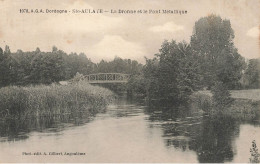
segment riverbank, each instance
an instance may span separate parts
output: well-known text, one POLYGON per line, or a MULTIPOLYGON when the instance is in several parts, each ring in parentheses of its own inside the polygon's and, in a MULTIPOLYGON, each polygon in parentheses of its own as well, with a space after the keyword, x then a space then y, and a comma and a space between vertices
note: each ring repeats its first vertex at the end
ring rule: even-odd
POLYGON ((234 118, 243 120, 247 120, 258 119, 260 115, 260 90, 236 90, 232 91, 229 92, 231 92, 231 96, 234 100, 232 103, 230 107, 226 108, 223 110, 213 109, 213 104, 212 95, 210 91, 200 91, 196 92, 191 95, 191 100, 192 108, 197 110, 201 110, 211 115, 220 114, 234 118))
MULTIPOLYGON (((246 90, 232 90, 230 91, 231 95, 232 98, 237 99, 241 99, 256 100, 260 100, 260 89, 250 89, 246 90)), ((198 91, 198 93, 206 94, 207 95, 212 96, 212 93, 208 90, 204 90, 206 91, 198 91)))
POLYGON ((58 115, 63 114, 69 114, 75 112, 88 112, 93 113, 97 112, 103 108, 111 102, 114 96, 110 90, 100 87, 91 85, 85 82, 81 81, 81 82, 70 84, 65 86, 54 84, 48 86, 44 85, 33 86, 27 87, 19 87, 15 86, 5 87, 0 89, 0 112, 1 118, 12 118, 14 119, 31 117, 48 116, 58 115))

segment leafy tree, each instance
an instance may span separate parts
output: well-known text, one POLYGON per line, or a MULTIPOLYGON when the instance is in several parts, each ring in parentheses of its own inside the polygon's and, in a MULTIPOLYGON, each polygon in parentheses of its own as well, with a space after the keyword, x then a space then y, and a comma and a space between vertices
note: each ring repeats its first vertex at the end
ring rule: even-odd
POLYGON ((13 68, 12 66, 11 52, 9 46, 8 47, 6 44, 5 49, 4 53, 2 49, 0 49, 0 76, 1 74, 0 79, 0 87, 6 86, 12 83, 13 81, 12 82, 13 70, 12 72, 13 68))
POLYGON ((36 53, 40 53, 41 52, 39 47, 37 47, 35 51, 36 53))
POLYGON ((65 79, 69 79, 73 78, 76 74, 78 72, 85 75, 88 74, 93 73, 94 69, 94 63, 89 59, 88 59, 84 53, 80 53, 79 55, 76 53, 71 53, 68 55, 63 52, 59 50, 58 52, 62 55, 63 59, 63 72, 65 79))
POLYGON ((145 78, 144 79, 143 75, 133 75, 129 80, 127 84, 127 90, 129 95, 133 95, 137 96, 138 95, 142 96, 146 96, 146 88, 143 86, 147 86, 145 85, 147 84, 145 78))
POLYGON ((186 42, 178 43, 174 41, 170 42, 166 41, 162 45, 159 54, 155 55, 158 57, 151 60, 146 60, 146 64, 144 68, 144 76, 147 80, 147 95, 149 99, 156 99, 165 104, 170 105, 179 105, 187 101, 191 93, 198 88, 199 74, 198 76, 197 63, 196 58, 193 57, 191 47, 186 42))
POLYGON ((6 46, 4 51, 0 48, 0 87, 11 85, 45 84, 49 84, 53 82, 57 82, 61 80, 68 80, 74 77, 77 72, 84 75, 92 73, 105 72, 113 72, 135 74, 139 74, 142 69, 142 65, 135 61, 128 59, 122 59, 117 57, 112 61, 108 62, 106 61, 102 61, 97 64, 93 63, 83 52, 79 54, 75 53, 68 54, 54 46, 53 47, 51 52, 43 52, 37 47, 35 51, 28 52, 24 52, 18 49, 16 53, 11 53, 9 46, 6 46))
POLYGON ((3 52, 2 48, 0 46, 0 87, 4 86, 6 82, 5 81, 5 77, 4 77, 6 69, 6 67, 4 61, 5 58, 3 52))
POLYGON ((247 87, 247 88, 256 89, 260 87, 260 73, 259 75, 260 69, 260 59, 250 59, 249 62, 248 66, 245 72, 245 77, 248 82, 247 87))
POLYGON ((11 54, 11 51, 8 45, 6 45, 5 48, 4 54, 11 54))
POLYGON ((58 50, 59 49, 55 46, 52 47, 52 52, 57 52, 58 50))
POLYGON ((108 62, 108 61, 101 60, 97 65, 97 66, 94 70, 94 72, 99 73, 113 72, 118 73, 124 73, 133 75, 138 74, 140 74, 142 70, 142 64, 139 64, 137 61, 129 59, 122 59, 118 57, 115 57, 114 60, 108 62))
POLYGON ((30 79, 31 67, 31 62, 33 57, 32 53, 33 55, 34 52, 29 53, 29 52, 26 53, 21 50, 19 50, 15 53, 11 55, 18 61, 18 62, 16 66, 17 67, 16 71, 17 77, 16 85, 23 85, 30 84, 29 77, 30 79))
POLYGON ((158 99, 159 91, 159 79, 158 75, 159 71, 158 72, 159 64, 159 59, 155 57, 156 58, 151 59, 147 59, 146 57, 146 64, 144 66, 143 71, 146 84, 145 87, 146 93, 146 97, 148 100, 148 102, 152 102, 152 100, 157 99, 158 99))
POLYGON ((38 83, 49 84, 53 82, 57 82, 63 79, 62 72, 62 65, 63 59, 62 61, 62 57, 58 52, 60 51, 52 51, 54 52, 49 52, 45 53, 41 52, 35 54, 33 60, 32 58, 31 71, 29 76, 31 84, 32 83, 38 83))
POLYGON ((200 65, 200 73, 202 74, 202 78, 201 83, 206 87, 210 88, 214 85, 215 81, 220 81, 226 84, 229 89, 233 89, 239 85, 239 81, 242 75, 242 71, 245 67, 245 63, 244 59, 238 52, 234 45, 233 40, 235 36, 229 20, 222 20, 221 17, 214 15, 209 15, 211 16, 204 17, 200 19, 196 22, 194 27, 193 34, 191 37, 191 46, 194 53, 196 55, 199 57, 200 65))

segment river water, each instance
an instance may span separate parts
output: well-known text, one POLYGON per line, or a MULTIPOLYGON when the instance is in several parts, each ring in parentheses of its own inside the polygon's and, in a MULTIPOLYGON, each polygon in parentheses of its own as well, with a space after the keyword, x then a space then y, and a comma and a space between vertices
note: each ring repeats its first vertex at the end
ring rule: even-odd
POLYGON ((0 130, 0 162, 96 162, 158 162, 187 162, 191 163, 204 162, 249 162, 251 144, 254 139, 259 146, 260 142, 260 127, 258 121, 243 122, 229 118, 211 118, 201 113, 192 113, 178 114, 167 111, 162 112, 158 109, 153 109, 124 100, 121 100, 113 105, 108 106, 106 110, 93 116, 86 116, 82 114, 75 116, 59 116, 51 118, 25 120, 17 122, 10 121, 10 122, 1 123, 0 130), (67 153, 76 153, 76 155, 67 155, 67 153))

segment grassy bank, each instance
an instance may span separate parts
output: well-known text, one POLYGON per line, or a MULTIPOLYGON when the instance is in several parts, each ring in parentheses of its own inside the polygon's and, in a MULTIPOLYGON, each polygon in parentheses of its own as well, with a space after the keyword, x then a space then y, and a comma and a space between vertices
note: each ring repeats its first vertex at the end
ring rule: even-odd
POLYGON ((219 109, 214 108, 213 105, 212 94, 208 91, 202 91, 196 92, 192 95, 191 96, 191 104, 193 109, 198 110, 203 110, 203 111, 212 115, 217 114, 222 114, 226 116, 229 116, 233 118, 245 120, 250 120, 259 118, 260 114, 260 101, 259 92, 255 90, 241 90, 241 92, 237 91, 231 91, 231 97, 235 99, 234 100, 231 105, 230 107, 221 110, 219 109), (246 96, 250 94, 250 93, 255 96, 246 96), (255 98, 250 98, 253 97, 255 98))
POLYGON ((113 93, 109 90, 96 86, 91 86, 90 84, 83 82, 71 84, 65 86, 59 85, 54 84, 49 86, 42 85, 38 86, 24 87, 16 87, 16 86, 1 88, 0 91, 0 118, 4 118, 8 117, 13 118, 24 118, 32 116, 50 116, 60 114, 67 114, 75 112, 85 111, 90 112, 94 112, 99 110, 105 107, 113 98, 113 93))
MULTIPOLYGON (((231 95, 232 98, 239 99, 257 100, 260 100, 260 89, 250 89, 248 90, 232 90, 230 91, 231 95)), ((207 90, 208 91, 199 91, 197 92, 203 94, 207 95, 212 96, 212 93, 211 92, 207 90)))

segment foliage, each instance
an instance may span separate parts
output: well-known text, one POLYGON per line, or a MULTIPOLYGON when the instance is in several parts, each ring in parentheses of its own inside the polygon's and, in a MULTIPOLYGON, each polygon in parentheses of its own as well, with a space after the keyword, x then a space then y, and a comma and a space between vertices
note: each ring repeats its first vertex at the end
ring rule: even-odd
POLYGON ((253 140, 252 143, 252 148, 250 148, 251 157, 249 159, 251 164, 252 163, 260 163, 260 153, 259 155, 258 150, 255 140, 253 140))
POLYGON ((77 72, 84 75, 93 73, 116 72, 120 73, 137 74, 141 73, 142 65, 137 62, 138 61, 127 59, 123 59, 116 57, 113 61, 107 62, 102 60, 100 63, 96 64, 91 61, 84 53, 76 54, 78 53, 70 53, 69 55, 61 50, 54 46, 51 52, 43 52, 37 47, 35 51, 29 52, 23 52, 22 50, 18 50, 14 53, 11 53, 10 49, 7 45, 4 52, 0 47, 0 87, 11 85, 18 85, 23 86, 33 84, 50 84, 54 82, 58 82, 62 80, 68 80, 74 77, 77 72))
POLYGON ((77 83, 84 79, 84 75, 77 72, 75 76, 71 79, 69 81, 72 83, 77 83))
POLYGON ((204 17, 198 20, 195 24, 193 34, 191 37, 191 45, 193 53, 199 58, 200 72, 202 76, 201 82, 203 86, 210 88, 214 85, 215 81, 220 81, 224 83, 229 89, 233 89, 239 87, 239 81, 242 75, 242 71, 245 67, 245 63, 244 59, 238 52, 234 45, 233 41, 234 37, 234 33, 229 20, 222 20, 219 16, 213 15, 209 15, 211 16, 204 17))
POLYGON ((158 75, 159 71, 158 69, 159 65, 159 60, 157 58, 149 59, 146 58, 146 64, 144 65, 143 72, 146 84, 145 87, 146 93, 145 95, 149 102, 152 100, 157 98, 159 93, 159 79, 158 75))
POLYGON ((246 81, 245 87, 248 88, 252 89, 256 89, 260 87, 260 74, 259 76, 260 70, 260 58, 256 59, 251 59, 250 58, 249 63, 246 70, 244 75, 245 75, 244 77, 247 82, 246 81))
POLYGON ((193 110, 200 109, 198 110, 203 110, 205 112, 210 112, 210 109, 211 111, 213 105, 212 101, 212 97, 206 94, 198 92, 193 93, 190 97, 190 100, 192 107, 193 110))
POLYGON ((7 84, 11 83, 16 79, 14 75, 15 70, 14 67, 15 63, 12 59, 11 61, 10 50, 8 46, 6 46, 4 51, 0 48, 0 79, 0 87, 2 86, 9 85, 7 84))
POLYGON ((143 75, 134 75, 132 76, 131 76, 127 84, 127 91, 129 95, 135 95, 146 96, 146 80, 143 75))
POLYGON ((216 106, 216 102, 213 99, 213 94, 208 91, 202 91, 194 92, 190 97, 190 106, 192 110, 196 112, 201 110, 215 117, 219 116, 223 116, 233 118, 236 120, 244 121, 248 121, 257 120, 259 117, 260 113, 259 109, 260 105, 260 101, 258 100, 253 100, 250 98, 246 97, 246 96, 244 91, 248 92, 249 91, 250 91, 250 93, 254 95, 254 92, 258 93, 257 90, 256 90, 252 92, 252 90, 246 90, 242 91, 241 90, 239 91, 231 91, 231 97, 235 99, 229 103, 231 104, 226 105, 229 107, 221 108, 216 106))
POLYGON ((196 58, 192 58, 192 53, 190 45, 184 42, 182 43, 177 43, 174 41, 170 42, 166 41, 162 45, 162 47, 159 54, 157 54, 157 57, 153 59, 148 59, 144 68, 144 77, 146 78, 147 86, 147 95, 149 100, 156 99, 165 104, 169 104, 169 105, 173 104, 178 105, 182 103, 187 102, 189 96, 192 92, 198 88, 197 82, 199 77, 197 73, 197 63, 196 58))
POLYGON ((229 91, 228 92, 228 87, 224 84, 221 82, 216 82, 214 86, 211 91, 213 95, 213 101, 214 107, 220 110, 223 110, 225 108, 230 107, 232 102, 233 102, 233 98, 231 98, 231 95, 229 91))
POLYGON ((100 61, 96 66, 95 73, 99 72, 104 73, 110 72, 117 73, 124 73, 133 75, 138 74, 140 74, 141 71, 143 66, 136 61, 135 60, 127 59, 122 59, 118 57, 115 57, 114 60, 108 62, 103 60, 100 61))
MULTIPOLYGON (((228 107, 232 101, 232 100, 227 89, 231 89, 238 88, 240 85, 239 81, 242 75, 242 72, 245 67, 245 62, 243 57, 238 52, 233 43, 234 33, 229 20, 222 20, 219 16, 212 15, 200 19, 195 23, 193 35, 191 37, 190 45, 184 42, 180 43, 166 41, 163 43, 159 53, 152 59, 147 59, 143 71, 146 84, 146 95, 149 100, 157 100, 165 104, 179 104, 187 101, 192 92, 203 87, 212 88, 217 81, 217 84, 212 91, 214 95, 213 98, 216 107, 221 108, 228 107)), ((209 104, 204 104, 205 106, 209 106, 209 104)))
POLYGON ((31 116, 51 116, 57 114, 63 114, 77 112, 84 110, 98 110, 104 107, 112 100, 113 96, 112 92, 106 89, 88 84, 88 83, 82 81, 77 83, 71 84, 64 86, 54 84, 48 86, 42 85, 26 87, 18 87, 14 86, 10 87, 4 87, 0 89, 0 113, 8 116, 12 116, 12 118, 17 118, 31 116))

